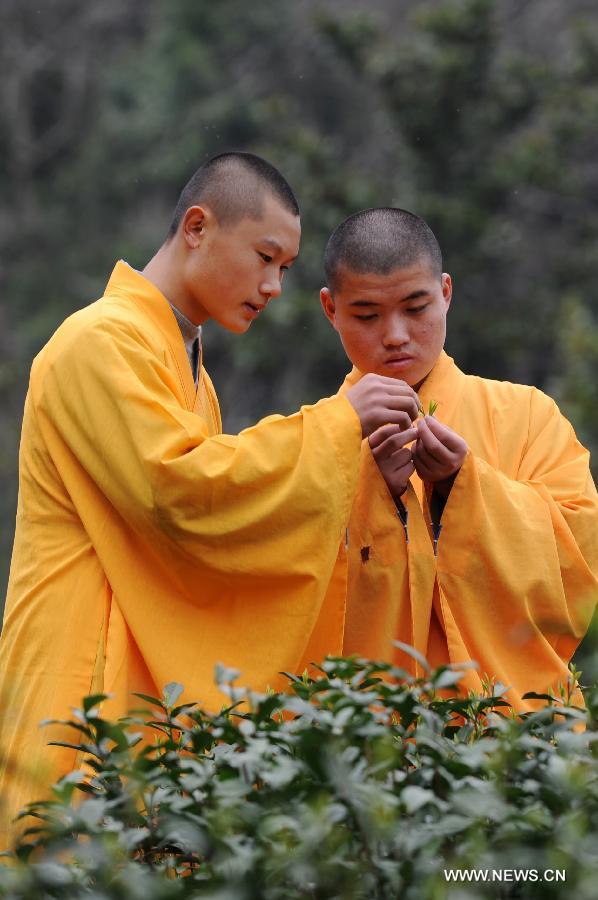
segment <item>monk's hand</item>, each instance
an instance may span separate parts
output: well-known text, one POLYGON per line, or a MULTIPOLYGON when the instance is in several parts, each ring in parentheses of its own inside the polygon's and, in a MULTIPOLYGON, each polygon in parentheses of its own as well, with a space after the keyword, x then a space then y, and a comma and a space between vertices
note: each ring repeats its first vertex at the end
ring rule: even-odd
POLYGON ((405 430, 400 430, 396 425, 386 425, 373 432, 368 438, 373 457, 395 501, 404 493, 411 475, 415 469, 413 461, 412 450, 406 445, 417 439, 418 431, 417 427, 411 427, 405 430))
POLYGON ((345 395, 355 410, 361 422, 363 437, 367 437, 382 425, 391 424, 398 426, 403 431, 409 428, 418 415, 419 408, 419 400, 415 391, 403 381, 374 374, 366 374, 356 385, 347 391, 345 395))
POLYGON ((468 446, 464 439, 451 429, 431 416, 427 416, 419 420, 417 430, 417 439, 413 449, 413 457, 415 469, 423 481, 433 483, 435 489, 443 497, 447 498, 453 483, 464 461, 468 451, 468 446))

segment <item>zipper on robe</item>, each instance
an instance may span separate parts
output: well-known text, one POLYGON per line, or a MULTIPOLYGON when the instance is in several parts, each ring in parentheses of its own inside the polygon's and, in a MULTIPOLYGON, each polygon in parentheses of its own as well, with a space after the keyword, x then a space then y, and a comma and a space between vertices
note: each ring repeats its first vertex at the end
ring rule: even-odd
POLYGON ((431 524, 433 533, 433 548, 434 556, 437 557, 438 555, 438 543, 441 531, 442 531, 442 525, 439 521, 436 525, 432 520, 431 524))
POLYGON ((408 523, 408 511, 402 502, 400 500, 396 501, 395 500, 397 515, 402 525, 405 535, 406 544, 409 544, 408 523))
POLYGON ((423 497, 423 509, 424 515, 431 539, 433 548, 433 554, 435 558, 438 556, 438 545, 440 536, 442 529, 441 518, 446 502, 434 489, 432 485, 426 484, 423 497))

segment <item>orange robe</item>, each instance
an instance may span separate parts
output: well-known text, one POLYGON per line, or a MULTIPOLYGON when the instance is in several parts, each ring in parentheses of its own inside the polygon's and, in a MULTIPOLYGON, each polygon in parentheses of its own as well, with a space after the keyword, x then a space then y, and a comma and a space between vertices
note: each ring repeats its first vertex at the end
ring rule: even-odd
POLYGON ((350 403, 343 396, 324 400, 289 417, 272 416, 235 436, 223 435, 216 394, 203 366, 196 389, 179 327, 166 298, 140 274, 121 262, 116 266, 103 298, 67 319, 34 361, 23 421, 17 525, 0 653, 0 751, 9 759, 0 782, 4 821, 27 801, 41 796, 53 780, 73 766, 74 752, 45 746, 50 739, 72 739, 72 733, 56 727, 39 730, 40 719, 65 717, 86 693, 113 693, 105 714, 123 714, 135 701, 132 690, 157 695, 171 679, 184 683, 186 698, 218 709, 227 699, 212 683, 217 661, 241 670, 240 684, 259 690, 281 686, 280 670, 301 671, 309 660, 341 651, 345 595, 326 596, 358 476, 362 428, 350 403))
MULTIPOLYGON (((435 555, 427 491, 415 473, 402 499, 407 512, 407 529, 402 526, 394 501, 364 440, 359 483, 348 527, 348 594, 344 652, 391 660, 421 674, 421 669, 390 643, 395 639, 412 645, 435 665, 476 661, 480 670, 467 670, 463 687, 480 693, 484 674, 508 687, 507 698, 519 711, 533 708, 522 696, 527 691, 544 692, 567 680, 567 664, 588 627, 598 594, 598 498, 589 470, 589 453, 578 443, 572 428, 551 399, 535 388, 464 375, 444 352, 418 393, 425 410, 431 400, 438 401, 437 417, 465 439, 470 450, 452 488, 441 518, 442 526, 435 555)), ((340 392, 357 382, 361 376, 354 368, 340 392)))

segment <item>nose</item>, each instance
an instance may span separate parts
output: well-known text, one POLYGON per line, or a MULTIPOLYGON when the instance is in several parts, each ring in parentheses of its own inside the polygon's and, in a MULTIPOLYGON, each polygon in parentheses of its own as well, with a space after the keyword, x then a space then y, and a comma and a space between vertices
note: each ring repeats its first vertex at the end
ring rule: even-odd
POLYGON ((272 276, 262 283, 259 288, 260 294, 270 299, 280 296, 282 289, 282 278, 272 276))
POLYGON ((387 348, 393 348, 400 347, 407 343, 409 339, 407 324, 403 316, 399 315, 389 317, 386 321, 386 325, 382 337, 382 343, 387 348))

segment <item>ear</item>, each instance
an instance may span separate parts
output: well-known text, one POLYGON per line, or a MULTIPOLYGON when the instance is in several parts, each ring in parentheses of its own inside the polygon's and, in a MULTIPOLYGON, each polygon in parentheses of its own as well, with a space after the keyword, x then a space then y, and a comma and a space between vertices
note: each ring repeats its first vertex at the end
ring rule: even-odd
POLYGON ((205 232, 206 227, 213 218, 211 211, 204 206, 195 205, 188 208, 183 217, 181 224, 181 234, 189 247, 194 248, 198 246, 205 232))
POLYGON ((452 281, 451 276, 447 273, 443 273, 441 278, 441 282, 443 298, 445 302, 446 307, 447 311, 451 303, 452 295, 452 281))
POLYGON ((336 331, 336 315, 334 299, 328 287, 323 287, 320 292, 320 300, 324 313, 336 331))

